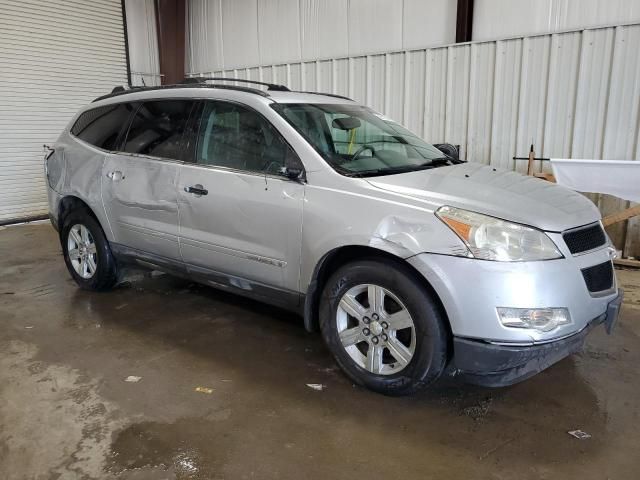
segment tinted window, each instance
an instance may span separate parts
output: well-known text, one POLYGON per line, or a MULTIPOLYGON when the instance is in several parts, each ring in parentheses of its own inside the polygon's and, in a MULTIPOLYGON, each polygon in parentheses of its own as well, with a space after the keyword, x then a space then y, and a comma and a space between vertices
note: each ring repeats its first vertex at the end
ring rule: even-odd
POLYGON ((154 156, 172 159, 183 160, 185 156, 181 141, 194 101, 169 100, 167 101, 155 101, 143 103, 135 114, 128 131, 123 150, 127 152, 154 156))
POLYGON ((196 162, 200 164, 213 165, 248 171, 267 172, 277 174, 282 172, 285 165, 289 166, 298 159, 287 143, 271 124, 263 117, 255 111, 236 104, 221 102, 206 102, 202 117, 196 155, 196 162))
POLYGON ((116 144, 120 131, 126 124, 133 108, 131 104, 116 104, 89 110, 81 114, 71 129, 71 133, 81 139, 97 147, 107 150, 112 150, 116 148, 116 144))

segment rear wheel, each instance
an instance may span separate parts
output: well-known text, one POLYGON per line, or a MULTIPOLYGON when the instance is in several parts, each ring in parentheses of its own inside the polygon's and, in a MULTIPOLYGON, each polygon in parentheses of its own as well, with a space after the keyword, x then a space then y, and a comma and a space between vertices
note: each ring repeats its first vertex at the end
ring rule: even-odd
POLYGON ((79 286, 84 289, 98 291, 107 290, 114 286, 117 280, 117 266, 107 240, 100 226, 90 213, 83 209, 78 209, 68 214, 64 219, 61 231, 61 244, 66 265, 71 275, 79 286))
POLYGON ((409 269, 396 262, 383 260, 353 262, 341 268, 332 275, 325 288, 320 307, 320 320, 323 337, 337 362, 349 377, 357 383, 378 392, 391 395, 409 394, 427 386, 439 377, 446 364, 447 352, 447 331, 437 303, 424 286, 417 280, 409 269))

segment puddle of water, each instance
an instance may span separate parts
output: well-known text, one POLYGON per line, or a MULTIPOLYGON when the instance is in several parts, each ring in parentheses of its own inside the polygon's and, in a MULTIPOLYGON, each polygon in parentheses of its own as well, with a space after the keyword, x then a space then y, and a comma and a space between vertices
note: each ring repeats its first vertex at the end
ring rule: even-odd
POLYGON ((225 446, 228 435, 224 434, 217 435, 213 422, 204 421, 200 419, 182 419, 172 423, 146 422, 132 424, 119 432, 114 436, 108 461, 108 471, 117 474, 143 469, 159 468, 174 473, 176 480, 189 480, 222 478, 219 468, 224 464, 225 446))

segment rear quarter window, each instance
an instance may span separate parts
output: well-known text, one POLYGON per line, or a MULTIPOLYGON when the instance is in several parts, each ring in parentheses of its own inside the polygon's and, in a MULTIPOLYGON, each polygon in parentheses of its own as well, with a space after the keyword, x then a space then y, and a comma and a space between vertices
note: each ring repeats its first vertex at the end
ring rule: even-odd
POLYGON ((104 150, 113 150, 117 148, 116 143, 120 133, 127 123, 134 105, 125 103, 105 106, 92 109, 82 113, 71 128, 71 134, 88 143, 104 150))

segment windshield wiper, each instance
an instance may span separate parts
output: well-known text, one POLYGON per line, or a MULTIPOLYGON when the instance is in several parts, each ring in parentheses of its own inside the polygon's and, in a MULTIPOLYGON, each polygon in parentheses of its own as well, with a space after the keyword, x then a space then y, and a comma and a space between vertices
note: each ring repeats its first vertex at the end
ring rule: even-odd
POLYGON ((427 161, 420 165, 421 167, 426 166, 433 166, 433 167, 446 165, 451 164, 453 164, 453 159, 450 157, 436 157, 438 158, 431 159, 427 161))
POLYGON ((451 157, 439 157, 427 161, 421 164, 407 165, 396 167, 389 167, 356 171, 347 171, 347 169, 341 168, 343 174, 349 177, 364 177, 380 175, 404 173, 440 167, 441 166, 449 165, 453 164, 451 157))
POLYGON ((434 165, 425 164, 427 165, 414 165, 399 167, 391 167, 374 169, 357 171, 352 171, 344 175, 352 177, 366 177, 371 176, 391 174, 406 173, 414 171, 429 169, 437 167, 434 165))

